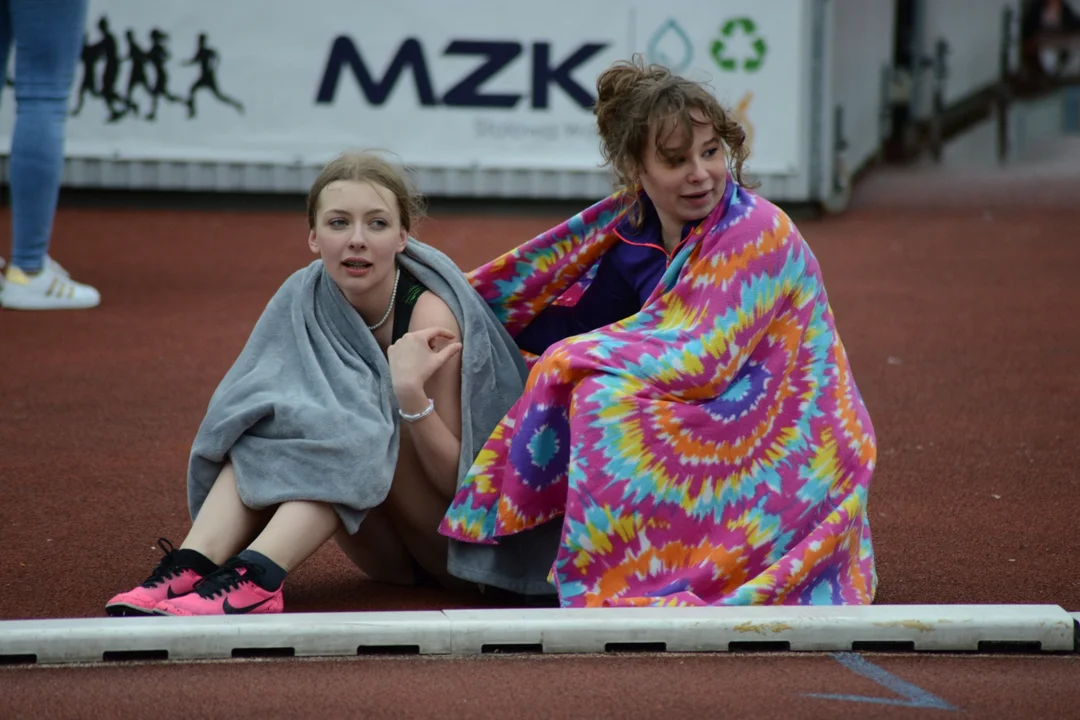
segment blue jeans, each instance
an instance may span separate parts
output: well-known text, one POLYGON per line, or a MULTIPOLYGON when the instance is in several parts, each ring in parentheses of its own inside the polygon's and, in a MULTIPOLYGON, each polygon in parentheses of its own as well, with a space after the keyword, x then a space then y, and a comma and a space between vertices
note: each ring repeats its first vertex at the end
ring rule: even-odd
POLYGON ((12 214, 12 264, 30 273, 42 270, 51 237, 64 161, 64 141, 68 104, 77 65, 81 54, 88 0, 0 0, 0 79, 6 78, 12 39, 15 47, 15 86, 16 116, 9 161, 12 214))

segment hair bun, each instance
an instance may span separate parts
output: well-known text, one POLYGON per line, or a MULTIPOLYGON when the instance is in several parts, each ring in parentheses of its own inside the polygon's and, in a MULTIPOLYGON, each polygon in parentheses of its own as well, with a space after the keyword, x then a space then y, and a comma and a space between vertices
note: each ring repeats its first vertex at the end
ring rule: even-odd
POLYGON ((621 97, 625 97, 645 73, 642 69, 626 61, 622 61, 605 70, 599 77, 597 81, 597 88, 598 104, 607 104, 621 97))
POLYGON ((630 61, 618 61, 600 74, 596 82, 597 98, 594 110, 602 136, 612 120, 633 109, 632 105, 638 102, 643 91, 672 77, 671 72, 666 68, 656 65, 647 65, 643 56, 637 53, 630 61))
POLYGON ((599 134, 601 154, 605 165, 611 165, 615 172, 617 185, 622 188, 635 187, 642 171, 646 150, 651 142, 661 145, 662 137, 683 141, 687 148, 692 139, 692 126, 708 124, 714 128, 725 148, 724 156, 731 161, 731 168, 737 182, 746 188, 741 173, 742 163, 749 154, 745 132, 731 113, 724 108, 712 92, 702 83, 677 75, 663 65, 647 64, 641 55, 637 54, 630 60, 618 61, 602 72, 596 80, 597 99, 593 109, 599 134), (670 137, 675 124, 681 126, 679 137, 670 137))

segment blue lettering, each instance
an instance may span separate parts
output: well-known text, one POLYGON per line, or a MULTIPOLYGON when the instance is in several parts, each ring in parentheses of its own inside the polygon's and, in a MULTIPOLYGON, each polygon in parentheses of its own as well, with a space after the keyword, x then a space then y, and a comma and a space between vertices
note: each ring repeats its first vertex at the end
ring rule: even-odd
POLYGON ((573 79, 571 75, 574 69, 605 48, 604 44, 587 43, 579 48, 555 68, 550 68, 550 45, 546 43, 534 43, 533 51, 532 108, 546 108, 549 104, 549 86, 553 81, 584 109, 593 106, 594 99, 590 93, 573 79))
POLYGON ((444 55, 477 55, 486 56, 486 61, 445 93, 443 103, 448 106, 461 107, 512 108, 521 100, 521 94, 499 94, 485 95, 478 92, 480 85, 498 73, 522 53, 522 44, 514 42, 495 42, 454 40, 446 49, 444 55))
MULTIPOLYGON (((350 71, 366 101, 375 107, 385 104, 407 68, 411 71, 419 103, 422 107, 444 106, 469 108, 510 109, 518 105, 524 94, 480 92, 482 85, 501 72, 523 53, 523 44, 512 41, 452 40, 443 52, 445 56, 477 55, 483 58, 481 64, 456 83, 440 99, 435 93, 423 46, 417 38, 406 38, 398 48, 382 78, 376 78, 368 67, 355 43, 347 36, 338 36, 332 44, 316 96, 316 104, 333 104, 344 71, 350 71)), ((559 87, 577 104, 584 109, 591 108, 595 100, 592 94, 574 79, 572 72, 608 46, 600 43, 585 43, 554 66, 549 42, 536 42, 532 44, 531 108, 544 109, 550 107, 551 85, 559 87)))
POLYGON ((434 106, 436 102, 422 46, 415 38, 406 39, 399 48, 383 78, 377 81, 372 76, 353 42, 345 36, 339 36, 333 43, 316 99, 317 104, 333 103, 342 69, 347 66, 351 69, 364 94, 373 105, 383 105, 389 96, 406 66, 412 67, 419 103, 424 106, 434 106))

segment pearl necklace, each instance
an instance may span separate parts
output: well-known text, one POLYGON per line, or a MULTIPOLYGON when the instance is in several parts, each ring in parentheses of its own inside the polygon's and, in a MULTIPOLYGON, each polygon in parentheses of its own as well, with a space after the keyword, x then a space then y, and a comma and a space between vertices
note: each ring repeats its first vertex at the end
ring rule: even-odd
POLYGON ((379 321, 373 325, 367 325, 369 330, 374 331, 380 328, 388 319, 394 307, 396 299, 396 294, 398 290, 398 286, 400 277, 400 267, 397 267, 391 298, 387 310, 379 321))

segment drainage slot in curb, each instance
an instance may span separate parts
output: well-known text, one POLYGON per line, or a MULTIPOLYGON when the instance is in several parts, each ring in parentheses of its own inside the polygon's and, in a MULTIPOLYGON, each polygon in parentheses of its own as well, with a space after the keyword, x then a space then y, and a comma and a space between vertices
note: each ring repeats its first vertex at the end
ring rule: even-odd
POLYGON ((295 650, 291 647, 284 647, 274 648, 234 648, 231 654, 233 658, 290 658, 295 656, 295 650))
POLYGON ((420 654, 420 649, 419 645, 362 645, 357 647, 357 655, 363 656, 370 655, 416 655, 420 654))
POLYGON ((37 654, 5 654, 0 656, 0 665, 36 664, 37 660, 37 654))
POLYGON ((521 643, 517 644, 511 643, 493 643, 491 644, 482 644, 481 651, 482 654, 509 654, 532 653, 543 653, 543 645, 540 643, 531 644, 527 643, 521 643))
POLYGON ((853 641, 851 649, 856 652, 915 652, 915 641, 853 641))
POLYGON ((605 652, 618 653, 662 653, 667 651, 666 642, 611 642, 605 644, 605 652))
POLYGON ((738 642, 729 642, 728 646, 729 652, 786 652, 790 651, 790 641, 740 641, 738 642))
POLYGON ((155 661, 168 660, 169 655, 167 650, 127 650, 123 651, 104 651, 102 658, 103 662, 155 661))
POLYGON ((1043 650, 1041 641, 980 641, 978 644, 978 652, 983 653, 997 653, 1020 654, 1039 653, 1043 650))

